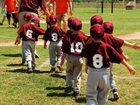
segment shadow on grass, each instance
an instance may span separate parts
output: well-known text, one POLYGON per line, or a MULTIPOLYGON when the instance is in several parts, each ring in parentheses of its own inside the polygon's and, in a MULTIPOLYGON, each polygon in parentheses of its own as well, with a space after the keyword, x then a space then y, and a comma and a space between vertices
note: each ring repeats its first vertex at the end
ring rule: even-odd
POLYGON ((18 64, 9 64, 6 66, 27 66, 22 64, 22 63, 18 64))
POLYGON ((72 97, 72 95, 67 95, 64 93, 52 92, 53 93, 48 93, 47 96, 52 97, 72 97))
POLYGON ((58 86, 60 87, 46 87, 46 90, 64 90, 66 88, 64 87, 58 86))
POLYGON ((17 53, 19 54, 2 54, 3 56, 10 57, 21 57, 21 54, 17 53))
POLYGON ((60 73, 57 73, 49 75, 52 77, 59 78, 66 79, 66 76, 64 75, 58 74, 60 73))
POLYGON ((79 97, 79 98, 75 100, 75 102, 80 103, 86 103, 86 98, 84 97, 79 97))
MULTIPOLYGON (((9 72, 22 73, 27 73, 28 75, 27 70, 28 69, 24 69, 22 68, 20 69, 8 70, 5 72, 9 72)), ((45 71, 37 70, 33 70, 33 72, 29 74, 36 73, 40 73, 38 74, 45 73, 49 73, 49 71, 45 71)))

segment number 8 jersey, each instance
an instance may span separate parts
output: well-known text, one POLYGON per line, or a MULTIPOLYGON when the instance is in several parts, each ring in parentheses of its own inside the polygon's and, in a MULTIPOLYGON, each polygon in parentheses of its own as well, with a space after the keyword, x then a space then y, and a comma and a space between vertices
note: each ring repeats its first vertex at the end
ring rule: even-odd
POLYGON ((93 41, 92 38, 89 38, 89 39, 85 47, 82 51, 81 55, 87 59, 87 65, 91 67, 99 69, 102 68, 106 68, 110 66, 110 62, 115 63, 121 63, 123 59, 121 55, 112 47, 110 45, 103 42, 99 42, 99 43, 93 41))
POLYGON ((87 37, 86 37, 84 33, 80 31, 76 34, 75 35, 72 31, 68 30, 65 37, 63 38, 62 43, 63 41, 62 47, 62 51, 67 54, 69 54, 80 55, 82 51, 82 50, 84 47, 85 46, 87 37))

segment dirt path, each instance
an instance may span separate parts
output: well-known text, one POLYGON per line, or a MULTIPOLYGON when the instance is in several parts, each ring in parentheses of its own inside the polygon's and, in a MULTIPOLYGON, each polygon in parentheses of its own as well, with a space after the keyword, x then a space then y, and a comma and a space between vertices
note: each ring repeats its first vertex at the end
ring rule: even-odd
MULTIPOLYGON (((118 37, 123 39, 126 40, 139 39, 140 39, 140 32, 134 32, 134 33, 122 36, 118 37)), ((1 41, 0 46, 15 46, 14 43, 15 42, 2 42, 1 41)), ((43 45, 43 40, 39 40, 37 44, 38 45, 43 45)))

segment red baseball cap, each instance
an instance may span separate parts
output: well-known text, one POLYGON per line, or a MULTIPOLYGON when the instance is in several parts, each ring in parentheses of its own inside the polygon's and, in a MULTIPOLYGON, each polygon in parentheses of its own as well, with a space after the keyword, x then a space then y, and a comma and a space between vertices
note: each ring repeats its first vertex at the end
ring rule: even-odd
POLYGON ((29 13, 25 13, 24 16, 24 20, 26 21, 30 21, 32 19, 32 15, 29 13))
POLYGON ((91 26, 90 31, 90 35, 95 39, 102 39, 102 38, 104 35, 104 30, 103 26, 99 24, 94 24, 96 25, 91 26))
POLYGON ((51 15, 49 18, 49 22, 53 24, 56 24, 58 20, 58 17, 55 15, 51 15))
POLYGON ((113 26, 112 22, 104 22, 103 25, 103 27, 105 31, 105 33, 109 33, 112 34, 113 32, 114 27, 113 26))
POLYGON ((80 19, 76 18, 72 20, 74 21, 71 22, 72 27, 71 28, 76 31, 83 29, 82 28, 82 21, 80 19))
POLYGON ((72 26, 74 19, 77 19, 73 17, 70 17, 68 20, 68 27, 71 28, 72 28, 72 26))
POLYGON ((92 16, 90 20, 90 22, 91 26, 95 24, 99 24, 102 25, 103 23, 103 18, 101 16, 97 15, 93 16, 92 16))

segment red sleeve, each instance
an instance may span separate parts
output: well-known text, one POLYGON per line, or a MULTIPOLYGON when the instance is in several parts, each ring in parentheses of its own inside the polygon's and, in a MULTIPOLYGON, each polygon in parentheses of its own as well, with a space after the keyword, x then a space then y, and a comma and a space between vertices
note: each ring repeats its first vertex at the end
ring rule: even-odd
POLYGON ((38 35, 44 35, 45 34, 45 30, 39 27, 34 25, 34 27, 38 35))
POLYGON ((41 9, 45 11, 47 7, 46 1, 44 0, 42 0, 41 7, 41 9))
POLYGON ((115 46, 119 47, 123 47, 122 46, 124 42, 124 40, 116 37, 112 37, 113 42, 115 46))
POLYGON ((110 61, 113 63, 121 63, 123 61, 123 57, 112 47, 109 45, 108 50, 109 58, 110 56, 110 61))
POLYGON ((17 32, 18 35, 22 36, 23 34, 23 26, 21 26, 17 32))
POLYGON ((44 41, 45 39, 46 43, 49 39, 49 29, 47 29, 43 38, 44 41))

